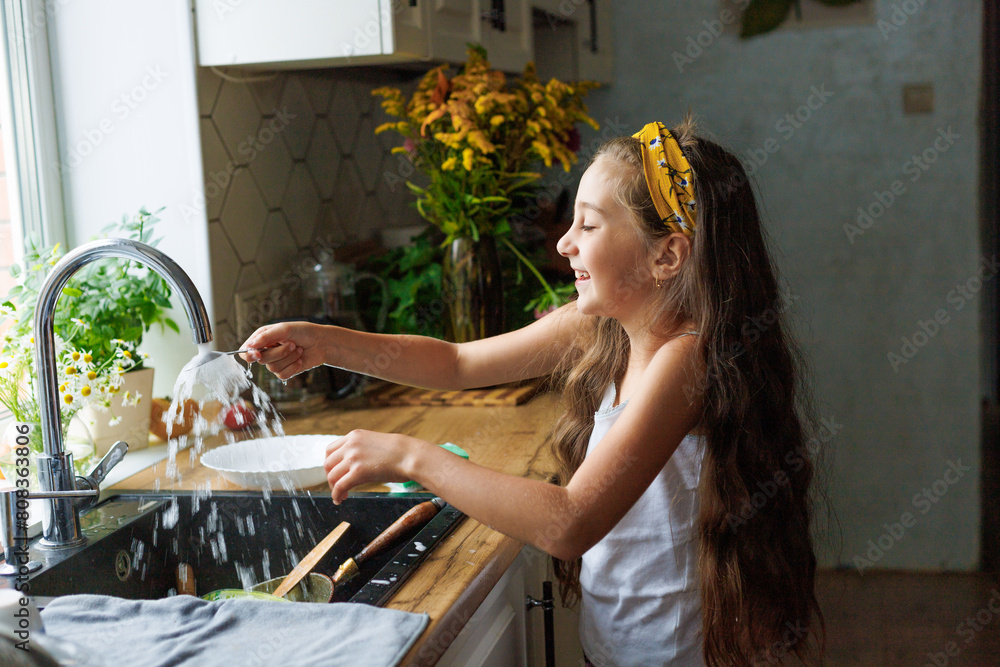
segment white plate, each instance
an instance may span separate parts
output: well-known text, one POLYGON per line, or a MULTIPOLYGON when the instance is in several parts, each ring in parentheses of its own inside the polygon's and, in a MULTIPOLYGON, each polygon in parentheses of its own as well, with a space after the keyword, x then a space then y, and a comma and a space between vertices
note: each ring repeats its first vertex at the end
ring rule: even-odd
POLYGON ((256 439, 226 445, 207 452, 201 458, 201 463, 206 467, 216 471, 229 481, 245 488, 262 489, 308 488, 322 484, 327 480, 323 466, 327 446, 341 435, 295 435, 256 439))

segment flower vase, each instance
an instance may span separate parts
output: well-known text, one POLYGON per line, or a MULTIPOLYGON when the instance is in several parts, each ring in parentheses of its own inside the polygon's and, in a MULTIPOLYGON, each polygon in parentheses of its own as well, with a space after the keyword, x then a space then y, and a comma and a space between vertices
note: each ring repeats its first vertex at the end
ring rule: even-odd
POLYGON ((503 330, 503 292, 501 271, 496 239, 491 236, 483 236, 478 242, 466 237, 456 239, 447 247, 442 264, 442 297, 446 305, 445 336, 447 340, 458 343, 480 339, 500 334, 503 330))
POLYGON ((119 391, 112 400, 111 412, 103 411, 87 405, 78 414, 93 438, 96 456, 102 457, 116 441, 123 440, 127 443, 131 452, 148 446, 154 371, 151 367, 127 372, 123 377, 124 382, 119 391), (138 403, 134 405, 122 406, 122 399, 127 393, 131 396, 140 396, 138 403))

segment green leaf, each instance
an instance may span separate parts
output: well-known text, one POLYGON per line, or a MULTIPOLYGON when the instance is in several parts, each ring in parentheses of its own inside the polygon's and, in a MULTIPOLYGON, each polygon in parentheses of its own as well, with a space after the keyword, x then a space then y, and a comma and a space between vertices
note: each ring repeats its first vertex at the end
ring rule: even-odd
POLYGON ((18 278, 22 271, 20 265, 16 264, 10 266, 9 271, 10 276, 15 279, 18 278))
POLYGON ((180 330, 176 322, 170 318, 165 318, 163 322, 165 325, 176 333, 180 334, 180 330))
POLYGON ((62 294, 71 297, 79 297, 83 295, 82 291, 76 288, 67 286, 62 289, 62 294))
POLYGON ((751 0, 744 11, 740 36, 745 39, 757 35, 766 33, 775 29, 786 20, 791 9, 793 0, 751 0))

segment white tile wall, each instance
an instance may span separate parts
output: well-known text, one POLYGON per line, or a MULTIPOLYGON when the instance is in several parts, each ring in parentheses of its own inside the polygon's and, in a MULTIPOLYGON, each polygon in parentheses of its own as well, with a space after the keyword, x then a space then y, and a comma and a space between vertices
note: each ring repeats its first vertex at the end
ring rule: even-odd
MULTIPOLYGON (((202 134, 217 338, 226 347, 242 342, 235 319, 234 293, 288 277, 294 259, 317 245, 334 245, 373 238, 381 228, 421 224, 411 204, 412 198, 399 176, 407 171, 389 151, 400 139, 392 135, 373 136, 374 128, 386 119, 370 90, 386 83, 382 72, 378 84, 335 70, 278 73, 270 78, 248 82, 226 81, 210 68, 198 68, 198 100, 202 134)), ((391 84, 407 87, 405 79, 391 84)), ((247 76, 233 71, 230 76, 247 76)))

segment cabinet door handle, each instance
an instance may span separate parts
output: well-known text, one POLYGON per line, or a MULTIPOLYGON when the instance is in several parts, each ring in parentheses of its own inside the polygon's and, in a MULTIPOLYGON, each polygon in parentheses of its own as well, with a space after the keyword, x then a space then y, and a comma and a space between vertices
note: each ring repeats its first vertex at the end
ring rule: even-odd
POLYGON ((491 5, 489 10, 483 12, 481 16, 482 20, 487 20, 492 28, 500 32, 505 32, 506 28, 505 7, 505 0, 491 0, 491 5))

